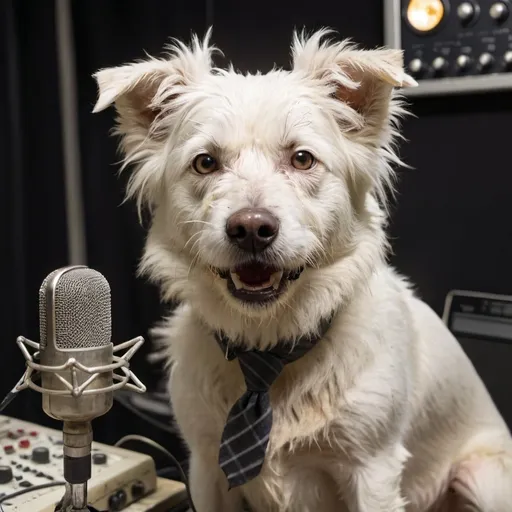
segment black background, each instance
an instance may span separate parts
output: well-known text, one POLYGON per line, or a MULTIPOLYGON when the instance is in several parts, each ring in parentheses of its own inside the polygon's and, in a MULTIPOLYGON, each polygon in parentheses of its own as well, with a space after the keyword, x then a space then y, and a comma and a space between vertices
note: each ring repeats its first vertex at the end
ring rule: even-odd
MULTIPOLYGON (((112 284, 114 337, 115 343, 146 332, 165 309, 159 303, 157 291, 134 274, 145 236, 132 204, 122 204, 124 179, 116 178, 116 142, 108 133, 113 125, 113 110, 91 115, 97 89, 90 75, 100 67, 118 65, 160 51, 170 36, 188 39, 192 30, 203 34, 210 22, 214 22, 213 40, 238 69, 268 71, 273 65, 288 66, 292 28, 329 26, 369 48, 383 44, 383 5, 377 0, 350 2, 319 0, 314 2, 210 0, 210 3, 178 0, 91 0, 75 1, 73 6, 83 178, 87 227, 88 264, 102 272, 112 284)), ((456 288, 512 294, 511 159, 512 94, 415 99, 410 106, 417 118, 408 118, 403 127, 408 142, 401 144, 401 154, 413 170, 400 170, 399 193, 390 228, 394 252, 392 263, 415 283, 419 295, 440 314, 447 291, 456 288)), ((3 351, 0 361, 0 390, 2 394, 12 387, 22 371, 23 362, 14 341, 17 334, 38 338, 37 291, 47 272, 67 263, 67 256, 54 21, 53 0, 5 0, 0 7, 0 183, 1 303, 0 314, 3 351)), ((127 425, 122 415, 113 414, 97 422, 95 438, 111 442, 121 435, 144 427, 133 423, 127 425)), ((40 398, 26 391, 6 412, 34 421, 49 423, 40 409, 40 398)), ((151 389, 159 375, 148 367, 143 353, 133 365, 151 389)))

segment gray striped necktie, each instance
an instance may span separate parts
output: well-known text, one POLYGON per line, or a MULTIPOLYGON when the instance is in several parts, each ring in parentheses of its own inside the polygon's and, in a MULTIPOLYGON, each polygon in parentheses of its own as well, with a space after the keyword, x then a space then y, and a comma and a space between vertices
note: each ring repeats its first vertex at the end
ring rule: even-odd
POLYGON ((304 335, 296 340, 279 342, 275 347, 267 351, 249 350, 251 351, 230 350, 228 338, 222 333, 215 333, 216 339, 228 360, 237 359, 243 374, 247 389, 230 410, 222 436, 219 454, 219 463, 228 480, 230 489, 239 486, 256 477, 260 472, 263 465, 272 426, 272 411, 269 394, 270 387, 280 374, 286 364, 293 362, 305 355, 326 333, 330 326, 333 316, 321 321, 317 334, 304 335))

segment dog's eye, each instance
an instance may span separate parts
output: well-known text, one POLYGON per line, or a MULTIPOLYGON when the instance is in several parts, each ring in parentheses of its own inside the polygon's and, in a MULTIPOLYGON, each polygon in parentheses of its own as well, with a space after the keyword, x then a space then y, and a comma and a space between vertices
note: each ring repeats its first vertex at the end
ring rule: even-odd
POLYGON ((193 167, 198 173, 202 174, 206 174, 211 173, 218 170, 219 166, 217 160, 209 154, 201 154, 196 157, 193 162, 193 167))
POLYGON ((292 157, 291 162, 292 166, 296 169, 301 170, 308 170, 312 168, 315 163, 315 159, 312 154, 307 151, 297 151, 292 157))

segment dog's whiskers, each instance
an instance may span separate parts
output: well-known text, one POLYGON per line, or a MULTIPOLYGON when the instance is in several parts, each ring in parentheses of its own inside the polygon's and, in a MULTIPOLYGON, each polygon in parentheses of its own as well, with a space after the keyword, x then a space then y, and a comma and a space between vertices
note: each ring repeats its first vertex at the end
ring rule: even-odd
POLYGON ((192 270, 198 258, 199 258, 200 252, 197 252, 197 253, 193 258, 188 268, 186 279, 189 280, 191 270, 192 270))
POLYGON ((199 231, 191 235, 185 244, 184 243, 183 249, 186 249, 189 244, 197 237, 197 240, 194 241, 194 245, 191 247, 194 247, 195 243, 200 240, 200 238, 203 234, 205 230, 199 230, 199 231))
POLYGON ((195 223, 207 225, 213 227, 215 227, 215 225, 211 222, 196 219, 194 220, 188 220, 179 222, 177 225, 192 224, 197 224, 195 223))

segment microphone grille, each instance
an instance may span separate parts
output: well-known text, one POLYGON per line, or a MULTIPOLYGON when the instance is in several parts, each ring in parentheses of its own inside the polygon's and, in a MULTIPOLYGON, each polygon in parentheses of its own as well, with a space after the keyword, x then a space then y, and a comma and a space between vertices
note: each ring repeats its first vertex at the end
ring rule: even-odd
POLYGON ((71 267, 56 270, 49 274, 42 283, 39 293, 40 335, 41 350, 46 347, 48 333, 53 331, 55 335, 55 347, 61 350, 95 348, 111 344, 111 299, 110 286, 102 274, 92 269, 85 267, 71 267))

